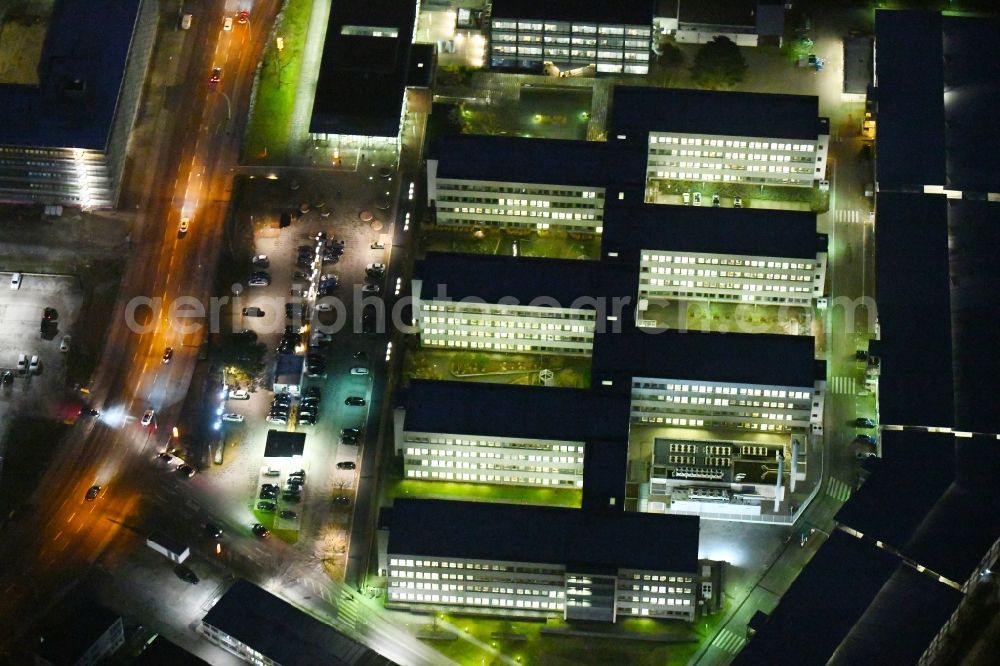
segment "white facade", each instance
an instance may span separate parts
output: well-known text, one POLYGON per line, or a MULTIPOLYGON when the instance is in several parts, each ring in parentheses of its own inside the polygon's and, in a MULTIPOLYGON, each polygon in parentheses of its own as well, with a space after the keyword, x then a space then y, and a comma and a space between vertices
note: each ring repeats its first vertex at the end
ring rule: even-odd
POLYGON ((579 442, 453 434, 416 432, 403 429, 401 438, 397 440, 397 452, 403 455, 404 477, 408 479, 433 480, 473 483, 503 484, 581 488, 583 480, 584 442, 579 442))
POLYGON ((810 307, 824 292, 827 255, 819 252, 814 259, 771 257, 756 257, 708 253, 643 250, 641 254, 639 296, 640 301, 684 300, 769 304, 810 307))
POLYGON ((820 135, 814 140, 659 132, 650 132, 647 160, 647 180, 677 180, 710 181, 807 187, 824 178, 827 158, 829 136, 820 135))
MULTIPOLYGON (((573 355, 590 355, 592 350, 596 315, 595 310, 524 305, 505 305, 421 299, 416 308, 416 323, 422 345, 435 348, 474 349, 523 353, 551 353, 573 355)), ((420 293, 421 280, 413 280, 413 293, 420 293)))
POLYGON ((820 390, 813 387, 790 387, 635 377, 632 382, 631 416, 634 422, 697 428, 717 428, 775 432, 789 432, 793 430, 810 430, 821 425, 823 404, 819 398, 820 390))
POLYGON ((614 621, 620 616, 653 617, 691 621, 695 618, 696 600, 696 582, 691 574, 620 569, 616 575, 596 576, 570 572, 564 565, 412 556, 402 553, 388 553, 388 608, 436 608, 481 614, 577 617, 589 617, 614 621), (598 608, 590 592, 597 578, 611 581, 606 608, 598 608))
POLYGON ((594 66, 599 73, 648 74, 652 26, 570 21, 505 18, 494 17, 491 22, 490 67, 539 69, 546 61, 555 64, 558 68, 570 70, 594 66))
POLYGON ((437 178, 437 160, 428 160, 428 199, 435 202, 437 224, 464 228, 529 229, 537 230, 558 229, 571 232, 598 233, 603 232, 604 188, 565 185, 437 178))

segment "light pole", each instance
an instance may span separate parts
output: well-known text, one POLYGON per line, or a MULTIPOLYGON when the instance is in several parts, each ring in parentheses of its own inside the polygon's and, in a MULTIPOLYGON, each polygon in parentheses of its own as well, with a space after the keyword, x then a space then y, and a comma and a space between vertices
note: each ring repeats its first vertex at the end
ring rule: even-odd
POLYGON ((282 86, 282 81, 281 76, 283 67, 281 61, 281 57, 284 47, 284 40, 282 36, 276 36, 276 46, 278 53, 276 60, 276 64, 279 90, 282 86))

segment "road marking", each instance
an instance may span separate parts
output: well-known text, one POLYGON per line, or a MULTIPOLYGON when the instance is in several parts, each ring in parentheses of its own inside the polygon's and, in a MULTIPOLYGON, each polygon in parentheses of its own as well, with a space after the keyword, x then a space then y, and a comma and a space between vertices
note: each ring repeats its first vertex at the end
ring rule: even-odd
POLYGON ((855 377, 847 376, 835 376, 831 378, 831 393, 843 395, 852 395, 856 393, 857 389, 857 380, 855 377))
POLYGON ((72 522, 72 521, 76 514, 76 512, 73 512, 69 517, 66 522, 68 523, 72 522))
POLYGON ((732 654, 737 654, 746 642, 746 638, 743 636, 724 627, 719 633, 713 643, 714 646, 723 651, 732 654))
POLYGON ((76 533, 78 534, 83 528, 85 526, 83 522, 82 522, 78 524, 76 529, 75 532, 76 533))
POLYGON ((62 534, 62 533, 61 529, 55 536, 52 540, 53 542, 57 541, 62 534))
POLYGON ((852 488, 844 482, 834 477, 830 477, 826 492, 827 495, 842 502, 846 502, 850 497, 852 492, 852 488))

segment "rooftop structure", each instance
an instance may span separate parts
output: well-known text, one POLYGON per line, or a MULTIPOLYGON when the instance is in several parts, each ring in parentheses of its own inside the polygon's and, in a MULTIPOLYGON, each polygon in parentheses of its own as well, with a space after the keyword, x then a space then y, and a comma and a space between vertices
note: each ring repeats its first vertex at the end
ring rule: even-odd
POLYGON ((304 451, 304 446, 306 438, 306 434, 301 432, 290 432, 268 429, 264 454, 265 458, 279 458, 301 457, 304 451))

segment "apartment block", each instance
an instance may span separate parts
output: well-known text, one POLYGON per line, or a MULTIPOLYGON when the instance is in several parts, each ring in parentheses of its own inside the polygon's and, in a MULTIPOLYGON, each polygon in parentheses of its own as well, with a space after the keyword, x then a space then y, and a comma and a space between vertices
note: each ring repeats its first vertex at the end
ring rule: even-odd
POLYGON ((526 70, 561 75, 573 75, 593 71, 612 74, 647 74, 649 67, 654 3, 650 0, 618 0, 612 3, 582 3, 571 0, 552 0, 542 3, 525 0, 493 0, 489 22, 489 63, 493 68, 526 70))
MULTIPOLYGON (((590 447, 612 447, 624 450, 627 446, 629 405, 627 396, 601 395, 587 390, 553 387, 415 380, 410 383, 402 404, 394 413, 396 451, 403 459, 404 479, 579 488, 584 486, 585 450, 590 447)), ((623 468, 614 472, 620 479, 625 472, 623 468)))
POLYGON ((613 108, 610 118, 609 141, 622 142, 635 146, 645 144, 647 152, 646 178, 647 188, 658 181, 680 180, 742 183, 756 185, 811 187, 825 178, 829 137, 829 121, 818 114, 818 97, 808 96, 615 86, 613 97, 613 108))
POLYGON ((398 499, 380 515, 379 571, 388 578, 388 607, 527 617, 560 617, 564 619, 614 622, 623 617, 650 617, 691 621, 695 617, 698 580, 698 517, 452 501, 398 499))
POLYGON ((825 366, 814 360, 814 341, 812 337, 737 333, 711 333, 658 329, 643 329, 631 326, 614 335, 600 336, 593 355, 592 384, 629 390, 632 422, 687 427, 784 433, 795 431, 822 432, 822 418, 825 389, 825 366))
POLYGON ((615 307, 614 297, 621 292, 602 278, 609 270, 594 262, 460 254, 428 253, 425 259, 417 263, 414 270, 413 293, 420 297, 415 309, 416 324, 422 346, 458 349, 476 349, 525 353, 552 353, 588 356, 592 349, 595 331, 603 323, 606 309, 615 307))
POLYGON ((609 150, 607 144, 595 142, 459 135, 444 137, 431 146, 427 161, 427 199, 435 214, 435 223, 446 227, 553 230, 582 233, 601 233, 608 185, 615 182, 617 172, 629 171, 641 178, 641 164, 626 151, 609 150))
POLYGON ((602 239, 602 261, 639 266, 638 307, 640 321, 650 305, 687 301, 780 305, 810 308, 824 294, 827 259, 827 237, 816 232, 816 218, 814 213, 776 210, 639 205, 628 207, 615 207, 607 214, 607 227, 602 239))

